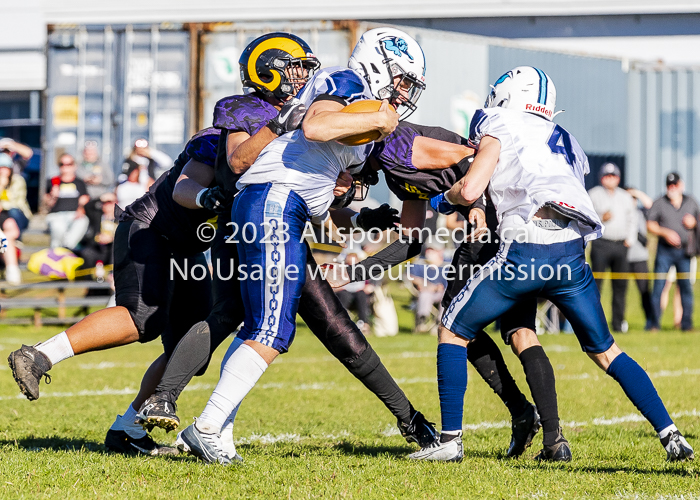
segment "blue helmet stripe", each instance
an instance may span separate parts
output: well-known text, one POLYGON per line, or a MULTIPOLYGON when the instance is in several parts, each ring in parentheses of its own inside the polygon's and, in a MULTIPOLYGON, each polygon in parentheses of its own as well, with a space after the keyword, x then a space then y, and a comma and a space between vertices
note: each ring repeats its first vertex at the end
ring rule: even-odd
POLYGON ((546 105, 547 95, 547 75, 541 70, 537 68, 532 68, 537 71, 540 81, 540 85, 538 99, 538 103, 541 104, 546 105))
POLYGON ((511 72, 507 72, 497 79, 495 83, 494 82, 494 87, 499 84, 504 82, 505 80, 511 76, 511 72))

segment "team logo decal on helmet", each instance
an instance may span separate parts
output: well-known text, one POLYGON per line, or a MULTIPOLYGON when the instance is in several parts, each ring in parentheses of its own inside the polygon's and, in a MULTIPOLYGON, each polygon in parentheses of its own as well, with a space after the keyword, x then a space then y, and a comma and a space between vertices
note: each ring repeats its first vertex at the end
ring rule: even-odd
POLYGON ((306 42, 295 35, 287 33, 277 32, 264 35, 253 40, 244 50, 239 60, 241 75, 243 86, 252 88, 267 96, 272 96, 280 100, 284 100, 297 94, 313 73, 320 67, 320 63, 306 42))
POLYGON ((416 108, 416 103, 425 87, 425 57, 419 44, 411 37, 402 31, 392 28, 376 28, 363 34, 354 49, 347 65, 362 75, 368 83, 373 95, 378 99, 387 99, 395 106, 403 119, 410 115, 416 108))
POLYGON ((408 45, 406 41, 402 38, 393 37, 386 39, 382 40, 386 49, 392 52, 397 56, 401 57, 402 54, 405 54, 412 62, 414 59, 408 51, 408 45))
POLYGON ((500 107, 528 112, 542 117, 551 120, 555 114, 554 111, 556 103, 556 89, 550 77, 543 71, 537 68, 526 66, 521 66, 509 71, 498 78, 492 87, 492 90, 484 105, 485 108, 500 107))

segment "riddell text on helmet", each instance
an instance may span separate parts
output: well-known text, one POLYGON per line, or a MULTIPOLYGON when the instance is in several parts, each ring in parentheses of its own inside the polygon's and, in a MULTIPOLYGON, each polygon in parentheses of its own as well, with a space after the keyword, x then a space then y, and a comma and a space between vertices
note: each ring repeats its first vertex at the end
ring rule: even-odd
POLYGON ((549 110, 547 110, 544 106, 540 105, 525 104, 527 105, 525 107, 526 111, 532 111, 542 113, 551 118, 553 114, 553 112, 549 110))

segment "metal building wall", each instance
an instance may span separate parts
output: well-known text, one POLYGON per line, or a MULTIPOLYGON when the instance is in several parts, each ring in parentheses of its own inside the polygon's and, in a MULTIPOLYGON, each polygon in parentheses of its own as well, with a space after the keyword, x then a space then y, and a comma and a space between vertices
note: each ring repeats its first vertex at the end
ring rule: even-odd
POLYGON ((627 75, 622 69, 621 60, 575 56, 571 55, 498 46, 491 46, 489 50, 489 82, 493 82, 505 72, 515 67, 525 65, 538 67, 544 71, 552 78, 557 90, 557 102, 556 109, 566 111, 556 116, 555 121, 572 133, 587 154, 604 155, 625 155, 627 147, 627 75))
POLYGON ((672 171, 677 171, 686 182, 686 191, 696 196, 700 196, 700 68, 667 69, 637 68, 629 73, 629 148, 630 182, 654 197, 661 195, 665 189, 665 176, 672 171))
POLYGON ((45 165, 47 175, 52 175, 57 171, 55 159, 64 151, 80 158, 85 141, 97 141, 101 154, 101 161, 111 166, 118 173, 124 158, 137 138, 146 137, 152 146, 176 158, 185 140, 188 104, 189 60, 189 34, 185 31, 164 29, 158 25, 86 26, 54 29, 49 35, 48 52, 47 117, 45 131, 45 165))
POLYGON ((488 89, 488 59, 489 49, 485 39, 483 38, 424 29, 410 29, 406 30, 420 43, 426 57, 426 89, 421 96, 416 112, 410 117, 408 121, 434 126, 439 126, 451 130, 464 136, 468 135, 469 124, 474 111, 482 106, 488 89))
POLYGON ((324 67, 346 65, 354 43, 351 32, 346 29, 337 29, 332 22, 301 22, 297 23, 244 23, 213 25, 214 31, 203 34, 201 39, 202 75, 200 94, 203 105, 200 120, 201 126, 209 126, 212 122, 212 112, 215 104, 220 98, 242 92, 238 61, 242 51, 248 43, 260 35, 274 31, 291 32, 305 40, 310 46, 324 67))

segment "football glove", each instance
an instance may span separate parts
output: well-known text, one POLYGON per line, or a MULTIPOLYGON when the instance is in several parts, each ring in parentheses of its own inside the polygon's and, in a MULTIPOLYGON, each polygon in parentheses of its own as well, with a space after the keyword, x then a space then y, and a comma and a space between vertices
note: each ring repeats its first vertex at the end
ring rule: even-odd
POLYGON ((306 107, 299 99, 293 98, 282 106, 277 117, 274 118, 268 122, 267 127, 274 133, 279 136, 291 131, 296 130, 300 125, 306 113, 306 107))
POLYGON ((400 221, 399 212, 388 204, 384 204, 375 209, 363 208, 355 217, 355 226, 366 231, 377 230, 394 229, 400 221))
POLYGON ((445 215, 449 215, 455 212, 456 206, 447 201, 445 197, 445 193, 441 193, 429 199, 431 208, 436 212, 441 213, 445 215))
POLYGON ((198 198, 197 204, 203 208, 218 214, 224 213, 226 210, 226 196, 219 186, 206 189, 198 198))
POLYGON ((7 239, 4 233, 0 229, 0 254, 6 253, 5 252, 7 248, 7 239))

